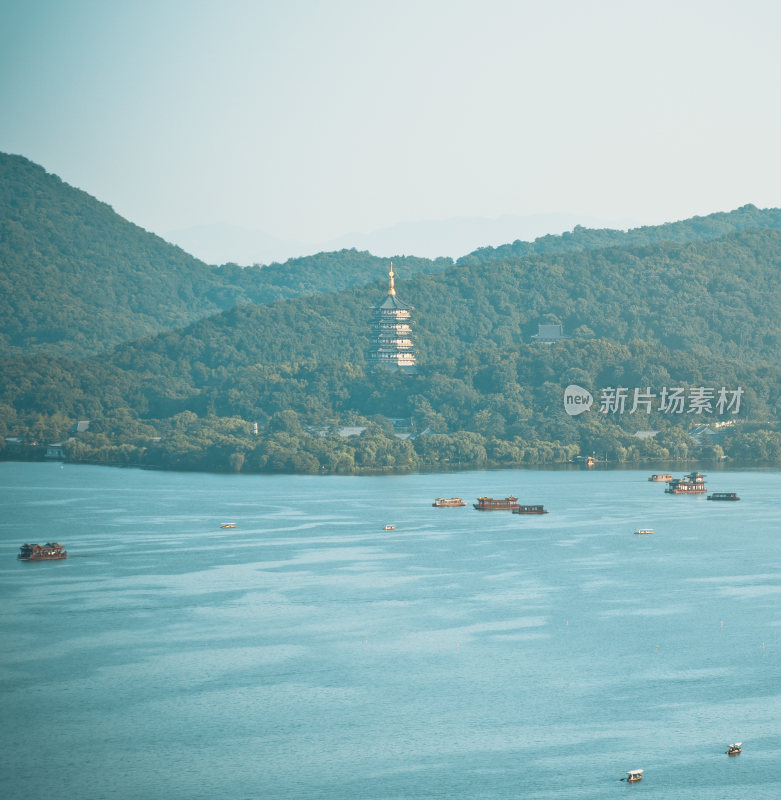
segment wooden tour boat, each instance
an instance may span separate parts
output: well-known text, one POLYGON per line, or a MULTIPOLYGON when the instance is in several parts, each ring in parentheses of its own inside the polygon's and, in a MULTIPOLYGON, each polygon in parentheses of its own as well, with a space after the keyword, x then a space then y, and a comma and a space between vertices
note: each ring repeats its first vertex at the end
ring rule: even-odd
POLYGON ((26 561, 58 560, 67 558, 67 552, 58 542, 48 542, 44 545, 34 544, 25 544, 21 546, 20 551, 17 557, 19 560, 26 561))
POLYGON ((221 528, 226 529, 230 528, 234 528, 236 527, 236 523, 223 523, 222 525, 221 523, 221 528))
POLYGON ((673 478, 672 474, 668 473, 658 473, 656 474, 652 474, 648 479, 648 481, 657 482, 670 482, 673 478))
POLYGON ((466 502, 459 497, 454 497, 452 498, 437 498, 432 504, 432 506, 437 507, 461 507, 466 506, 466 502))
POLYGON ((735 742, 737 743, 730 744, 726 753, 730 756, 734 756, 740 754, 742 750, 742 742, 735 742))
POLYGON ((643 769, 636 770, 627 771, 627 777, 621 780, 625 780, 629 783, 636 782, 642 780, 643 769))
POLYGON ((707 491, 704 482, 704 475, 696 471, 686 475, 681 478, 674 478, 669 481, 665 492, 673 494, 701 494, 707 491))
POLYGON ((513 514, 545 514, 549 512, 541 505, 519 505, 518 508, 514 508, 512 511, 513 514))
POLYGON ((643 535, 652 534, 654 533, 653 529, 649 528, 641 528, 634 531, 634 533, 638 535, 643 535))
POLYGON ((739 496, 734 492, 715 492, 707 496, 707 500, 724 501, 736 501, 740 500, 739 496))
POLYGON ((489 497, 479 497, 478 502, 473 504, 474 508, 481 511, 504 510, 509 510, 513 511, 521 506, 517 502, 517 497, 511 495, 502 499, 496 499, 489 497))

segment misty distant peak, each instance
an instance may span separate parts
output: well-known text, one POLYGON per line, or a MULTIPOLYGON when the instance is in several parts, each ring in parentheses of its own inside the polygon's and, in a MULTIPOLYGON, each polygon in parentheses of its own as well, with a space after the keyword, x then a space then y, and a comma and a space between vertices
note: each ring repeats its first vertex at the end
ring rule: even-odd
POLYGON ((411 255, 428 258, 449 257, 454 259, 483 247, 494 247, 520 240, 529 241, 548 234, 559 234, 579 226, 625 230, 636 223, 629 220, 605 220, 567 212, 555 212, 521 216, 505 215, 494 218, 463 216, 439 220, 407 221, 366 233, 352 232, 327 241, 283 240, 260 229, 249 229, 225 223, 205 224, 168 233, 165 237, 207 263, 218 264, 233 262, 243 265, 281 263, 289 259, 323 252, 350 249, 369 252, 377 256, 411 255))

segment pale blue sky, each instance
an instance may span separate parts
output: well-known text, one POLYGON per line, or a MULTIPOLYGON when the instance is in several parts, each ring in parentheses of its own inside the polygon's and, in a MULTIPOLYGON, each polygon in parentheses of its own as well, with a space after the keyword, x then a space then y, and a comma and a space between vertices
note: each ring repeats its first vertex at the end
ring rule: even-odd
POLYGON ((781 4, 769 1, 641 2, 459 0, 286 2, 181 0, 61 0, 0 0, 0 151, 22 154, 114 207, 121 215, 156 233, 217 221, 262 230, 282 238, 320 240, 415 220, 567 212, 594 218, 657 222, 730 209, 751 202, 761 207, 781 206, 781 106, 778 101, 781 72, 781 4))

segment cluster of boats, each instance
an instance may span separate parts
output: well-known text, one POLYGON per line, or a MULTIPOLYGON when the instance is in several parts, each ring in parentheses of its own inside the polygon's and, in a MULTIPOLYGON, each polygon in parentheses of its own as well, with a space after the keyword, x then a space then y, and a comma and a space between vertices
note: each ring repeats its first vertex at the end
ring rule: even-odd
MULTIPOLYGON (((707 492, 704 480, 705 474, 695 471, 678 478, 669 473, 654 473, 647 480, 654 482, 667 482, 665 493, 680 495, 692 495, 703 494, 707 492)), ((715 492, 707 496, 707 500, 722 501, 736 501, 740 499, 736 492, 715 492)))
MULTIPOLYGON (((705 476, 699 472, 695 471, 678 478, 674 477, 671 473, 655 473, 648 478, 649 482, 666 482, 665 493, 680 495, 696 495, 708 493, 704 480, 705 476)), ((511 495, 504 498, 495 498, 487 496, 479 497, 473 507, 480 511, 508 510, 518 514, 544 514, 549 512, 541 505, 520 504, 517 497, 511 495)), ((464 507, 468 504, 460 497, 453 497, 449 498, 439 497, 434 500, 432 506, 440 508, 447 507, 464 507)), ((707 500, 720 501, 736 501, 741 498, 734 492, 714 492, 707 496, 707 500)), ((653 533, 652 529, 639 529, 634 533, 643 534, 653 533)))
MULTIPOLYGON (((501 499, 485 496, 477 498, 477 502, 472 504, 476 510, 485 511, 505 510, 517 514, 545 514, 549 512, 541 505, 532 505, 520 504, 517 497, 511 495, 501 499)), ((432 502, 432 506, 436 508, 466 507, 467 503, 460 497, 438 497, 432 502)), ((395 525, 384 525, 384 531, 395 530, 395 525)))
MULTIPOLYGON (((703 494, 707 492, 704 480, 706 476, 699 472, 695 471, 676 479, 671 473, 654 473, 647 480, 651 482, 663 482, 668 483, 664 493, 680 495, 694 495, 703 494)), ((706 497, 708 501, 737 501, 741 499, 736 492, 713 492, 706 497)), ((638 535, 655 533, 652 528, 639 528, 633 532, 638 535)))
MULTIPOLYGON (((507 497, 499 499, 486 496, 478 498, 476 503, 473 503, 473 507, 477 510, 483 511, 508 510, 517 514, 544 514, 549 512, 541 505, 532 505, 520 504, 517 497, 511 495, 507 497)), ((452 498, 437 498, 431 505, 435 507, 462 507, 468 505, 459 497, 452 498)))

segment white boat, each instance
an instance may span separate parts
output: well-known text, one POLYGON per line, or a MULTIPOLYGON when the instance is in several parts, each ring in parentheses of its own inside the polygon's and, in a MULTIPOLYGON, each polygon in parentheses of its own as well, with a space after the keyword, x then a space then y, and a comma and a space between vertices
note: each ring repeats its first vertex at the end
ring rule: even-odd
POLYGON ((737 742, 729 745, 726 754, 733 756, 740 754, 742 747, 742 742, 737 742))
POLYGON ((637 782, 642 780, 643 769, 633 770, 627 771, 627 776, 625 780, 628 782, 637 782))
POLYGON ((383 530, 387 531, 391 530, 395 530, 395 528, 396 526, 392 524, 386 524, 383 529, 383 530))
POLYGON ((638 535, 643 535, 652 534, 654 533, 653 529, 649 528, 641 528, 634 531, 634 533, 638 535))

